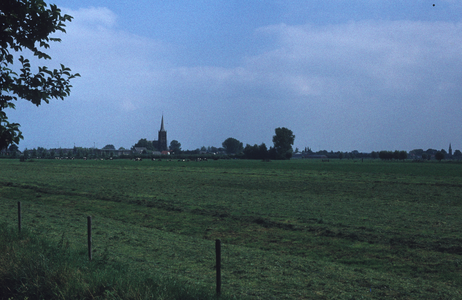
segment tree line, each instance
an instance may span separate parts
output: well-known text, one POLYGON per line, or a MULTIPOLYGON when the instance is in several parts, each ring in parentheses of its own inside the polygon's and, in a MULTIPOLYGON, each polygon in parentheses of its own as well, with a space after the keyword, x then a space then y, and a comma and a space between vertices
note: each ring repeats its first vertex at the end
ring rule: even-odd
POLYGON ((291 130, 284 127, 279 127, 275 129, 275 134, 272 139, 274 145, 268 149, 264 142, 259 145, 255 144, 253 145, 247 144, 243 148, 243 143, 234 138, 228 138, 221 144, 228 155, 235 155, 240 158, 249 159, 274 160, 281 160, 290 159, 293 154, 293 150, 292 145, 294 144, 295 136, 291 130))
POLYGON ((394 151, 380 151, 378 155, 380 159, 385 160, 403 160, 407 159, 408 155, 409 154, 405 151, 402 151, 396 150, 394 151))
MULTIPOLYGON (((176 140, 172 140, 170 143, 169 150, 172 155, 193 155, 204 154, 223 155, 225 154, 229 157, 233 157, 247 159, 260 159, 265 160, 270 159, 274 160, 281 159, 291 159, 293 152, 292 146, 294 142, 295 136, 292 131, 284 127, 275 128, 275 134, 273 137, 273 141, 274 145, 268 149, 264 142, 260 145, 256 144, 252 146, 248 144, 244 147, 242 142, 232 137, 227 138, 222 144, 221 148, 213 147, 203 147, 193 150, 181 150, 181 143, 176 140)), ((153 142, 143 138, 138 141, 131 149, 134 150, 137 148, 143 148, 142 154, 151 154, 156 151, 153 142)))

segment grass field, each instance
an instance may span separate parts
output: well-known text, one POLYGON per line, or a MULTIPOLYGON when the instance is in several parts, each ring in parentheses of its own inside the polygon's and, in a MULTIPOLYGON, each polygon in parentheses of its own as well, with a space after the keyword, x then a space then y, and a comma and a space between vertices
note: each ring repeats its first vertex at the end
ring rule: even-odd
POLYGON ((127 262, 134 268, 151 271, 166 277, 171 276, 211 290, 215 289, 214 242, 218 237, 222 242, 222 291, 232 295, 261 299, 346 299, 375 298, 430 299, 462 299, 462 165, 455 163, 422 163, 366 161, 333 161, 327 162, 300 160, 263 162, 259 161, 225 160, 202 162, 154 161, 76 161, 38 160, 26 162, 0 159, 0 221, 15 225, 17 218, 17 202, 22 201, 24 226, 57 241, 64 234, 76 248, 86 244, 86 217, 92 215, 94 256, 109 254, 110 260, 127 262))

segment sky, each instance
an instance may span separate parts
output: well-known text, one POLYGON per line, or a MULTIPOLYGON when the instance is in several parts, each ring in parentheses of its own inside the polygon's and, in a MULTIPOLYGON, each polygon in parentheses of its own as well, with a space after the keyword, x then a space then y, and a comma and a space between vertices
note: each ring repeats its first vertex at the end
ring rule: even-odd
POLYGON ((64 101, 53 100, 38 107, 24 100, 17 100, 16 110, 7 111, 10 122, 20 123, 24 138, 19 145, 20 150, 35 148, 103 147, 108 144, 129 149, 140 139, 156 140, 163 115, 168 142, 178 140, 184 150, 210 146, 219 147, 229 136, 251 145, 265 143, 269 148, 276 128, 285 127, 293 131, 295 138, 294 149, 371 152, 380 150, 447 149, 451 142, 453 149, 462 149, 462 0, 347 0, 291 0, 168 0, 115 1, 111 0, 57 0, 52 2, 75 19, 66 26, 66 34, 54 34, 63 40, 47 50, 53 60, 36 62, 56 68, 61 63, 82 75, 72 81, 72 93, 64 101))

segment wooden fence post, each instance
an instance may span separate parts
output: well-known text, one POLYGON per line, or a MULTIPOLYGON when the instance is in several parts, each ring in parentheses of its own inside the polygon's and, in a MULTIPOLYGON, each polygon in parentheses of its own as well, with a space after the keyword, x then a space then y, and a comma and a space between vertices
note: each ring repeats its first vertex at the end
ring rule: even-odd
POLYGON ((91 216, 88 216, 87 219, 87 223, 88 241, 88 253, 89 259, 91 262, 92 258, 92 231, 92 220, 91 216))
POLYGON ((221 240, 217 238, 216 243, 216 287, 216 291, 217 295, 220 295, 221 293, 221 240))
POLYGON ((18 202, 18 229, 20 233, 21 231, 21 202, 18 202))

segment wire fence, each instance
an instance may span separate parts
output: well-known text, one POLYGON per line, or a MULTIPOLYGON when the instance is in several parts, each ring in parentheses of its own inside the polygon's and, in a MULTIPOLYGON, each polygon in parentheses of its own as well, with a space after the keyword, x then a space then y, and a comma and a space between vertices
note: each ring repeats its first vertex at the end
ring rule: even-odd
MULTIPOLYGON (((215 243, 215 262, 216 294, 219 295, 221 294, 221 240, 216 238, 215 243)), ((93 237, 92 230, 92 217, 87 215, 87 249, 88 257, 89 261, 92 261, 93 255, 93 242, 92 235, 93 237)), ((22 209, 20 200, 17 204, 18 211, 17 214, 18 227, 18 231, 21 232, 22 226, 22 209)), ((173 250, 172 253, 176 253, 173 250)))
POLYGON ((58 205, 49 205, 45 202, 35 201, 27 201, 23 204, 9 200, 0 202, 0 218, 8 219, 10 223, 17 221, 18 228, 29 228, 52 239, 61 239, 63 235, 71 242, 71 246, 78 248, 88 247, 88 259, 92 259, 96 256, 110 253, 110 259, 123 261, 136 268, 186 280, 192 283, 215 289, 218 295, 223 292, 272 299, 290 299, 307 293, 306 287, 314 280, 319 280, 328 273, 323 264, 296 256, 271 252, 256 248, 221 243, 220 239, 212 240, 184 235, 177 232, 169 232, 127 223, 126 220, 117 220, 100 216, 94 211, 80 211, 72 209, 72 202, 62 202, 58 205))

